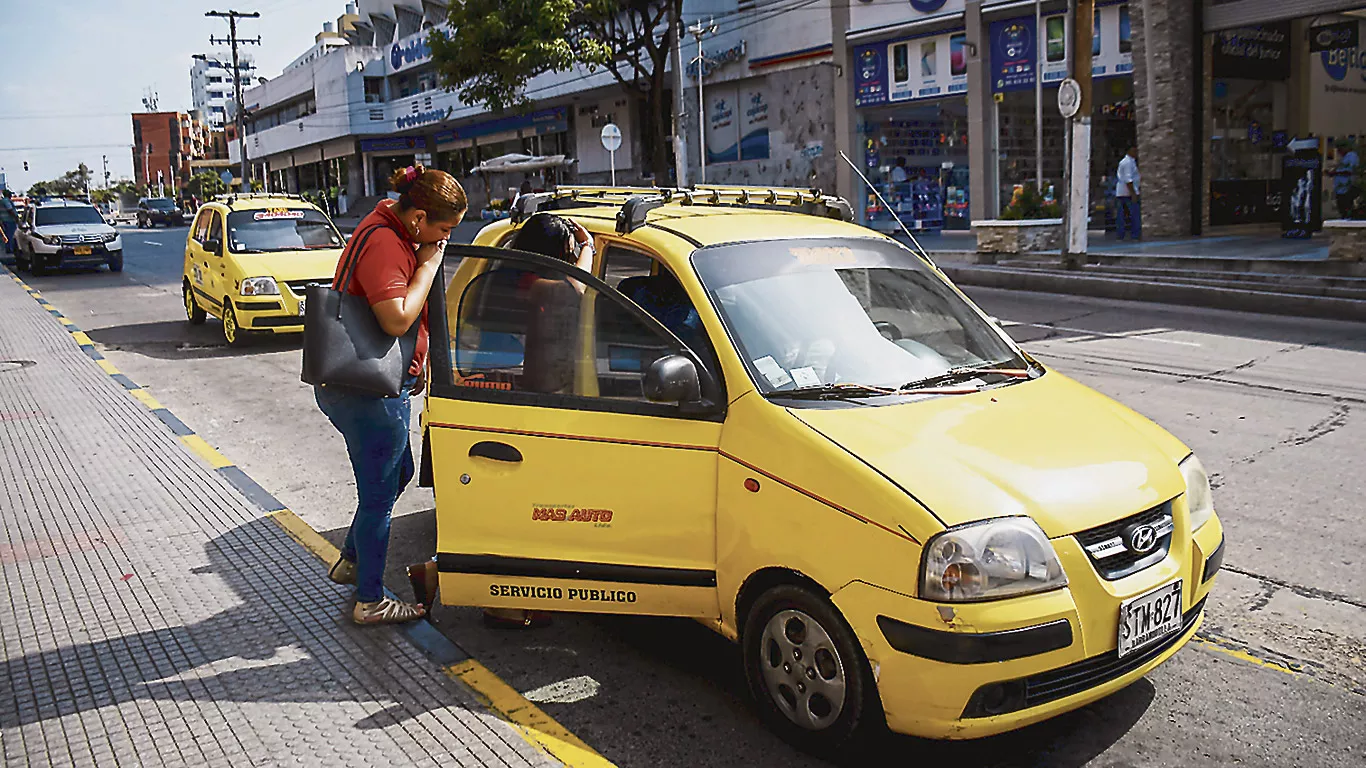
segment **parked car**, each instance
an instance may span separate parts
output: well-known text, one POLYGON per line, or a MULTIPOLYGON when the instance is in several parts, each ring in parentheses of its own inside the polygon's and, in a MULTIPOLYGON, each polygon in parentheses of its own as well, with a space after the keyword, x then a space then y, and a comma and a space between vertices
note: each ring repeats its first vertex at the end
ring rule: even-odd
POLYGON ((55 269, 107 265, 112 272, 120 272, 123 268, 123 245, 118 231, 104 220, 99 211, 88 203, 72 200, 49 199, 28 205, 16 236, 17 245, 16 262, 19 270, 30 270, 38 276, 55 269))
POLYGON ((487 225, 471 246, 448 246, 445 264, 459 263, 449 283, 438 281, 428 306, 431 344, 421 477, 435 488, 437 566, 443 603, 491 608, 687 617, 738 643, 746 680, 763 719, 788 740, 829 755, 867 726, 930 738, 967 739, 1011 730, 1073 710, 1124 688, 1170 658, 1195 635, 1222 559, 1224 537, 1204 467, 1181 441, 1144 417, 1037 361, 955 287, 927 256, 851 222, 848 203, 803 190, 719 187, 687 191, 572 189, 520 198, 509 221, 487 225), (597 243, 592 275, 562 260, 507 247, 527 213, 544 203, 586 228, 597 243))
POLYGON ((182 279, 184 305, 189 323, 200 325, 211 315, 221 320, 224 338, 232 346, 240 345, 251 333, 297 333, 303 331, 306 306, 305 288, 311 283, 331 283, 345 240, 324 212, 296 195, 261 194, 225 195, 201 206, 187 238, 182 279))
POLYGON ((184 226, 186 222, 185 213, 172 198, 141 198, 138 203, 137 224, 138 228, 152 228, 160 224, 166 226, 184 226))

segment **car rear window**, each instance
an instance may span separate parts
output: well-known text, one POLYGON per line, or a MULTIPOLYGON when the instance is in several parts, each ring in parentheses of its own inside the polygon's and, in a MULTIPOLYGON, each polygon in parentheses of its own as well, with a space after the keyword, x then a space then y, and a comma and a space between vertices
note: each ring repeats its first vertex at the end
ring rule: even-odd
POLYGON ((235 252, 262 252, 338 248, 342 247, 343 239, 326 215, 315 209, 279 208, 235 211, 228 215, 228 237, 230 249, 235 252))
POLYGON ((105 222, 97 210, 92 207, 53 207, 51 208, 41 208, 35 211, 35 226, 74 224, 101 224, 105 222))
POLYGON ((159 210, 171 210, 176 207, 173 200, 166 198, 156 198, 154 199, 148 199, 147 202, 148 207, 159 210))

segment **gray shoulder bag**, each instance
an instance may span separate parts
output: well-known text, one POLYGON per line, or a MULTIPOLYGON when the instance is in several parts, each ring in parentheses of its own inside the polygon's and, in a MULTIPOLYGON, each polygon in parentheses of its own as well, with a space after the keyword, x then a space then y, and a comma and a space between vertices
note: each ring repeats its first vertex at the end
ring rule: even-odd
POLYGON ((306 293, 308 312, 305 319, 301 381, 318 386, 335 387, 374 397, 394 397, 401 394, 404 380, 416 348, 420 319, 415 321, 403 337, 390 336, 380 325, 365 297, 349 294, 347 290, 362 252, 371 235, 383 225, 375 225, 366 230, 362 237, 353 237, 343 255, 344 265, 338 280, 329 286, 317 284, 309 285, 306 293))

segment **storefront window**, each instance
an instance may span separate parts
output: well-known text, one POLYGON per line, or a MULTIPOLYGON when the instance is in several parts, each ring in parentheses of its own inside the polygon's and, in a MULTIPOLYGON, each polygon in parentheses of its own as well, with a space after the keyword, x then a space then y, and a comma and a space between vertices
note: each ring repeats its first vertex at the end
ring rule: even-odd
MULTIPOLYGON (((925 231, 969 228, 967 113, 967 101, 959 96, 869 111, 860 129, 865 174, 908 228, 925 231)), ((865 221, 872 228, 889 232, 899 229, 893 216, 870 190, 863 201, 865 221)))

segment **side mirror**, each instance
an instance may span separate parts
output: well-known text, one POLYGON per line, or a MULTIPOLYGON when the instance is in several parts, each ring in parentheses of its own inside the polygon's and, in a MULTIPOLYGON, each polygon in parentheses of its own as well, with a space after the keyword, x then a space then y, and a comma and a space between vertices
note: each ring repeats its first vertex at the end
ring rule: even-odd
POLYGON ((217 256, 222 254, 223 244, 220 239, 206 239, 202 244, 205 250, 206 250, 213 255, 217 256))
POLYGON ((681 355, 674 354, 657 359, 647 368, 644 384, 644 395, 652 402, 685 404, 699 402, 701 398, 701 389, 698 371, 693 361, 681 355))

